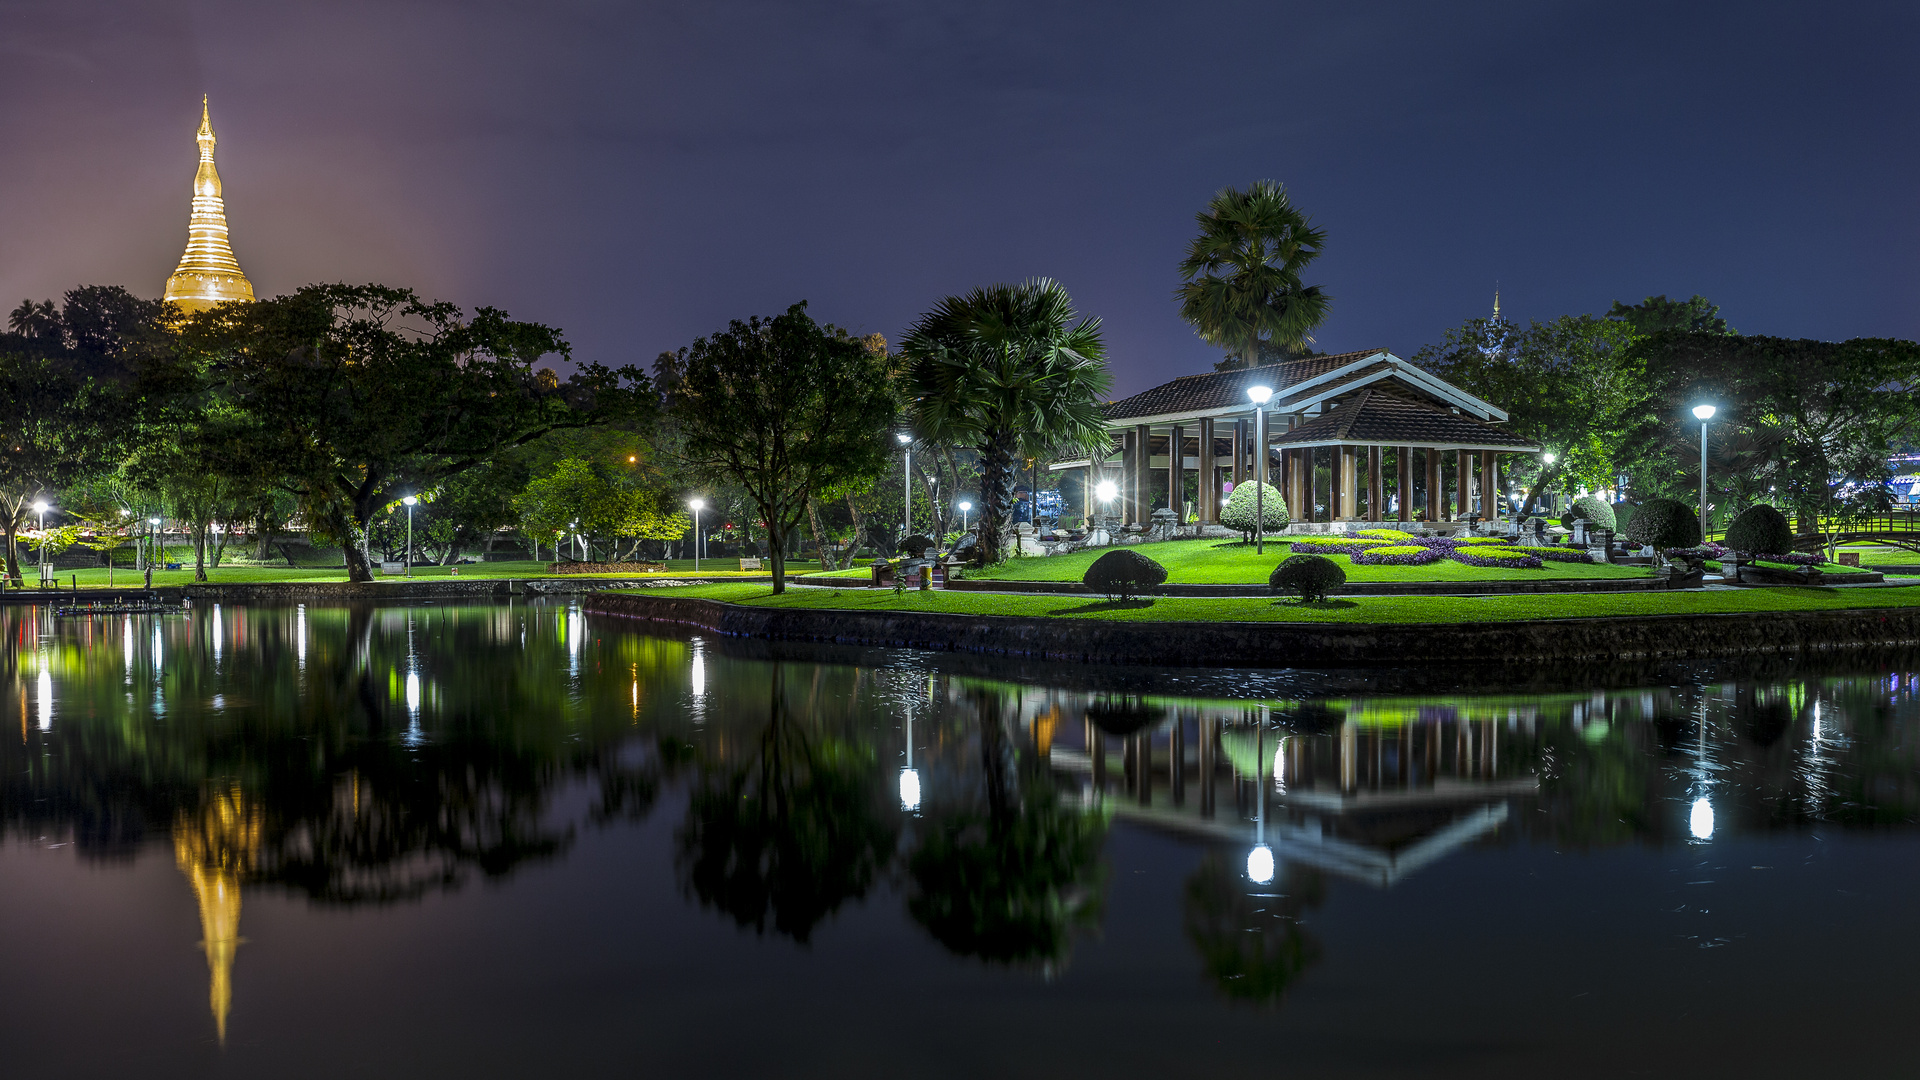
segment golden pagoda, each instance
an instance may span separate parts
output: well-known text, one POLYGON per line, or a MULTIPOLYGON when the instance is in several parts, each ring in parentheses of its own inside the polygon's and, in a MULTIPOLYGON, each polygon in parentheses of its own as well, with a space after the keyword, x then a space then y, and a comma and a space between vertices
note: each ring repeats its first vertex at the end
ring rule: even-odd
POLYGON ((180 264, 167 281, 163 297, 190 313, 205 310, 221 302, 254 300, 253 288, 237 262, 229 244, 221 184, 214 162, 215 136, 211 128, 207 100, 203 94, 203 118, 196 137, 201 157, 194 184, 188 242, 180 264))
POLYGON ((210 973, 209 1002, 220 1042, 224 1045, 232 997, 231 969, 240 943, 241 877, 251 869, 259 842, 261 816, 236 783, 227 792, 213 791, 197 815, 181 814, 174 827, 176 861, 195 891, 202 923, 202 942, 210 973))

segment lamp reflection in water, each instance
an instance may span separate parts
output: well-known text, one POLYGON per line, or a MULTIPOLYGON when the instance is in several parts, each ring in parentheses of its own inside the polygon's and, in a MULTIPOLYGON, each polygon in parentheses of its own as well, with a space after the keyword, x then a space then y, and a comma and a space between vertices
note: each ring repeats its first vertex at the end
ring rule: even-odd
POLYGON ((921 803, 921 790, 920 779, 912 764, 913 737, 912 732, 912 713, 910 708, 906 715, 905 725, 906 739, 906 763, 901 771, 899 779, 899 792, 902 809, 909 812, 917 811, 921 803))
POLYGON ((1711 839, 1715 828, 1715 821, 1713 808, 1709 799, 1703 795, 1694 801, 1690 810, 1689 829, 1695 839, 1703 841, 1711 839))
MULTIPOLYGON (((1247 876, 1254 884, 1269 885, 1275 877, 1275 859, 1271 849, 1264 840, 1264 810, 1267 799, 1266 776, 1261 774, 1256 783, 1256 843, 1247 857, 1247 876)), ((1256 730, 1256 744, 1255 761, 1259 763, 1262 773, 1267 762, 1264 750, 1264 736, 1269 718, 1269 706, 1262 705, 1259 726, 1256 730)), ((1278 752, 1274 757, 1277 764, 1278 752)))
POLYGON ((39 658, 39 669, 37 681, 38 717, 38 727, 41 732, 51 731, 53 715, 53 685, 46 655, 43 652, 39 658))

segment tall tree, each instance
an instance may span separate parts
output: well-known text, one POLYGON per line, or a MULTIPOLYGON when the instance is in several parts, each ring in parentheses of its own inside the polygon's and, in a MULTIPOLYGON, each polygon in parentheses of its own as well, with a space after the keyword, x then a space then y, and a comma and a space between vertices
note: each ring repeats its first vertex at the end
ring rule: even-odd
POLYGON ((1670 300, 1664 294, 1648 297, 1640 304, 1628 305, 1615 300, 1605 318, 1626 323, 1640 336, 1645 337, 1664 331, 1733 335, 1738 333, 1719 313, 1719 308, 1704 297, 1697 294, 1684 301, 1670 300))
POLYGON ((16 586, 22 585, 17 532, 34 518, 33 503, 43 496, 52 496, 113 459, 111 441, 115 437, 109 389, 77 374, 64 358, 0 352, 0 400, 6 403, 4 431, 0 431, 0 533, 4 533, 6 574, 16 586))
POLYGON ((1522 515, 1531 514, 1543 490, 1564 479, 1589 488, 1606 487, 1625 458, 1627 435, 1645 390, 1640 365, 1628 352, 1636 334, 1628 323, 1583 316, 1567 316, 1523 328, 1505 320, 1476 318, 1446 332, 1441 342, 1423 348, 1413 356, 1415 363, 1509 412, 1509 430, 1552 451, 1555 459, 1533 473, 1522 515))
POLYGON ((681 452, 698 477, 736 483, 755 504, 765 525, 775 593, 784 592, 787 545, 816 493, 829 498, 879 474, 890 460, 888 430, 898 411, 892 359, 836 327, 816 324, 802 302, 773 318, 731 322, 728 328, 656 360, 656 372, 683 446, 681 452))
POLYGON ((998 284, 946 299, 915 323, 902 345, 909 365, 907 381, 915 433, 949 445, 969 444, 978 452, 981 475, 980 538, 976 557, 982 561, 996 561, 1010 534, 1015 471, 1023 457, 1043 457, 1065 449, 1091 446, 1106 439, 1102 401, 1110 385, 1098 318, 1078 318, 1066 289, 1052 279, 1038 278, 1016 285, 998 284))
POLYGON ((539 324, 513 321, 498 309, 480 308, 469 319, 453 304, 424 302, 409 290, 377 286, 314 285, 281 297, 194 315, 184 331, 187 378, 216 380, 226 398, 253 420, 254 457, 274 462, 314 527, 341 543, 352 580, 372 579, 359 544, 371 516, 406 493, 422 491, 556 429, 625 420, 645 411, 654 400, 645 373, 636 368, 580 363, 568 380, 537 364, 549 358, 569 359, 569 348, 557 331, 539 324))
POLYGON ((1186 282, 1176 292, 1184 319, 1194 326, 1201 338, 1230 352, 1217 368, 1256 367, 1265 351, 1298 356, 1310 350, 1313 332, 1327 317, 1329 298, 1316 286, 1305 285, 1301 276, 1325 244, 1325 232, 1292 204, 1283 184, 1262 179, 1245 190, 1223 189, 1195 219, 1200 229, 1179 269, 1186 282))

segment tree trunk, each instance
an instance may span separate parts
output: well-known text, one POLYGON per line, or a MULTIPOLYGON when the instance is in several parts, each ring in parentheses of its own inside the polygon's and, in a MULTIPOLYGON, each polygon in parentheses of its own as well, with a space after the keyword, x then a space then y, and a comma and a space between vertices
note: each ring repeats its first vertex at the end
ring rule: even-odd
POLYGON ((195 557, 195 569, 194 582, 203 583, 207 581, 205 552, 206 544, 207 526, 206 522, 197 520, 192 523, 192 539, 195 557))
POLYGON ((1000 432, 980 447, 982 475, 982 497, 980 537, 975 549, 975 563, 982 566, 999 562, 1011 531, 1011 508, 1014 475, 1016 438, 1012 432, 1000 432))
POLYGON ((809 527, 823 570, 830 571, 840 569, 832 560, 823 533, 815 500, 809 498, 806 504, 809 527))
POLYGON ((778 595, 785 591, 785 530, 778 527, 776 523, 779 519, 764 506, 761 511, 768 524, 766 543, 767 556, 771 566, 772 576, 772 593, 778 595))
POLYGON ((0 528, 4 528, 5 540, 5 552, 6 576, 17 589, 24 586, 19 562, 17 536, 17 525, 13 515, 9 514, 0 523, 0 528))
POLYGON ((866 536, 866 528, 863 517, 856 504, 853 496, 850 492, 845 498, 852 518, 854 530, 854 539, 848 554, 848 567, 851 567, 859 547, 866 536))

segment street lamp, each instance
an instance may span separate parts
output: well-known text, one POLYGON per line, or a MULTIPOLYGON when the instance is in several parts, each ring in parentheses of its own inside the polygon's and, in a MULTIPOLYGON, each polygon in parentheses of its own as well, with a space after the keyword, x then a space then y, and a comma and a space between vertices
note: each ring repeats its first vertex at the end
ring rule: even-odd
POLYGON ((159 546, 158 528, 161 524, 162 519, 158 517, 152 517, 147 520, 150 526, 149 539, 149 554, 148 561, 150 570, 153 563, 160 560, 161 552, 159 546))
POLYGON ((1266 462, 1265 405, 1270 400, 1273 390, 1264 384, 1247 388, 1247 395, 1256 407, 1256 458, 1255 473, 1256 495, 1256 554, 1264 554, 1264 521, 1263 502, 1266 462))
POLYGON ((40 535, 38 549, 38 560, 40 567, 40 575, 44 585, 47 574, 45 567, 47 560, 46 554, 47 548, 46 538, 44 534, 45 527, 44 522, 45 514, 50 507, 44 500, 33 502, 32 507, 38 514, 40 535))
POLYGON ((911 449, 912 437, 910 433, 902 432, 896 435, 897 440, 903 445, 905 451, 903 473, 903 510, 904 520, 902 536, 910 535, 912 531, 911 524, 911 449))
POLYGON ((1692 414, 1701 422, 1701 456, 1699 510, 1702 542, 1705 541, 1707 526, 1708 472, 1707 453, 1707 423, 1716 414, 1717 408, 1711 404, 1703 404, 1693 407, 1692 414))
POLYGON ((973 504, 969 501, 961 501, 959 507, 963 514, 963 524, 962 533, 966 532, 968 527, 968 516, 973 504))
POLYGON ((407 518, 406 577, 412 578, 411 570, 413 554, 413 509, 418 501, 417 497, 413 495, 404 496, 402 501, 407 508, 407 518))
POLYGON ((706 504, 701 498, 695 498, 688 503, 694 514, 694 572, 699 572, 701 532, 699 523, 700 513, 706 504))

